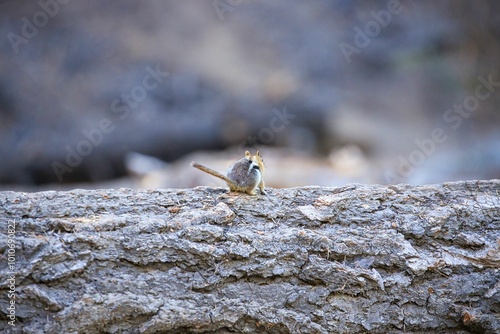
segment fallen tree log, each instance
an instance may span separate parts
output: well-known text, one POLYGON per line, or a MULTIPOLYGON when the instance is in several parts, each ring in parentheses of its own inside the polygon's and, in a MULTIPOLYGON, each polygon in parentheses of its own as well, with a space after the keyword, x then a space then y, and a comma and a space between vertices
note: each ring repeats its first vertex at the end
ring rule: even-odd
POLYGON ((192 189, 138 190, 77 190, 66 192, 0 193, 0 218, 2 226, 1 300, 1 330, 24 333, 397 333, 445 333, 500 332, 500 180, 460 182, 426 186, 408 186, 350 185, 339 188, 310 187, 268 190, 269 197, 228 194, 225 189, 200 187, 192 189))

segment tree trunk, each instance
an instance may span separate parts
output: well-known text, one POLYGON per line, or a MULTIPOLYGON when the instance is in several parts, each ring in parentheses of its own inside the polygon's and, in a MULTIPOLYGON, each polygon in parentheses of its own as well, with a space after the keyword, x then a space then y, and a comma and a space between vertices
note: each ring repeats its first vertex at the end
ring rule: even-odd
POLYGON ((348 185, 341 188, 308 187, 285 189, 268 189, 269 197, 227 193, 226 189, 210 188, 147 190, 76 190, 68 192, 0 193, 0 218, 2 222, 1 265, 0 330, 23 333, 414 333, 500 333, 500 180, 490 180, 423 186, 348 185))

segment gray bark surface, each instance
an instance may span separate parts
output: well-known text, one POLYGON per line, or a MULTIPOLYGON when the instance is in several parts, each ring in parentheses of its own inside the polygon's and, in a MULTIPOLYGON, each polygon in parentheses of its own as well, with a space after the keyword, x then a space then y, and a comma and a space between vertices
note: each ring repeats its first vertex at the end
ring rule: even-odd
POLYGON ((348 185, 340 188, 309 187, 285 189, 268 189, 269 197, 228 194, 225 189, 200 187, 192 189, 136 190, 76 190, 68 192, 0 193, 1 249, 3 256, 1 264, 0 330, 24 333, 413 333, 500 333, 500 180, 460 182, 425 186, 348 185), (15 281, 16 327, 9 326, 7 313, 10 272, 7 266, 7 223, 15 222, 16 261, 15 281))

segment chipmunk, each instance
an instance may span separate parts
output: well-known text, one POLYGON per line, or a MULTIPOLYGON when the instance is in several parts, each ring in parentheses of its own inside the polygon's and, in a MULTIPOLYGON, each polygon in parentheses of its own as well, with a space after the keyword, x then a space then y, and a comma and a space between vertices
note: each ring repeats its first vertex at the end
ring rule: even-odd
POLYGON ((256 188, 258 187, 262 195, 267 195, 264 190, 265 184, 264 185, 263 175, 265 171, 264 161, 258 150, 256 155, 252 156, 250 152, 246 150, 245 157, 239 160, 229 167, 226 176, 200 164, 193 161, 190 165, 200 170, 223 180, 227 183, 231 191, 246 193, 252 195, 256 195, 256 188))

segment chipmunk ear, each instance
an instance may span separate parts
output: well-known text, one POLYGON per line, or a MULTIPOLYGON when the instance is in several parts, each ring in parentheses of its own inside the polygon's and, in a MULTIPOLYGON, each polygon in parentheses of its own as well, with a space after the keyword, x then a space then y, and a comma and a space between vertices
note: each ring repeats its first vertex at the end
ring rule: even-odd
POLYGON ((257 156, 261 157, 260 152, 258 150, 256 153, 257 156))
POLYGON ((248 151, 245 152, 245 157, 248 158, 252 157, 251 156, 251 153, 248 151))

